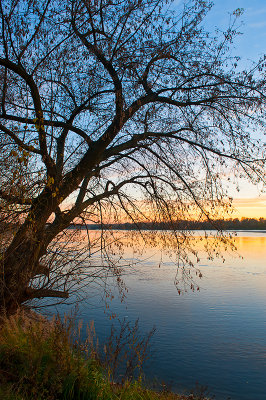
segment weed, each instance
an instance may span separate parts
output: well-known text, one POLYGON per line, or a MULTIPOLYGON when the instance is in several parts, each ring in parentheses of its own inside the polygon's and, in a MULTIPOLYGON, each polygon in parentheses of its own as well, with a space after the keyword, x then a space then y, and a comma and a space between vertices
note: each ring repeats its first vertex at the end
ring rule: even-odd
POLYGON ((140 337, 138 329, 138 320, 132 327, 124 321, 120 324, 120 330, 113 328, 104 350, 100 353, 93 324, 88 329, 89 335, 85 342, 80 341, 81 323, 75 331, 73 319, 69 318, 61 320, 58 316, 50 321, 40 318, 34 320, 22 311, 3 321, 0 332, 0 400, 177 400, 188 399, 199 400, 203 398, 192 395, 192 397, 181 396, 170 392, 157 392, 143 388, 140 374, 138 379, 133 380, 134 371, 139 371, 143 361, 147 354, 148 343, 153 331, 146 337, 140 337), (125 373, 118 384, 114 379, 118 372, 120 363, 126 360, 125 373), (100 356, 102 352, 103 362, 100 356))

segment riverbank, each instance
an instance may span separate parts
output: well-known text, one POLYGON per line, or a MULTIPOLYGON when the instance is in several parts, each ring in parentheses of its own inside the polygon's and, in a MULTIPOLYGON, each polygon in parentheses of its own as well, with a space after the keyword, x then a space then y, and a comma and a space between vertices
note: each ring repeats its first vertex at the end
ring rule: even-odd
POLYGON ((55 318, 49 321, 42 317, 35 314, 23 311, 3 322, 0 333, 0 399, 11 400, 96 400, 205 400, 204 395, 179 395, 166 390, 156 391, 145 388, 140 377, 135 380, 125 380, 118 384, 113 382, 110 373, 95 353, 90 350, 90 340, 80 343, 78 331, 73 332, 71 321, 67 320, 63 321, 55 318))

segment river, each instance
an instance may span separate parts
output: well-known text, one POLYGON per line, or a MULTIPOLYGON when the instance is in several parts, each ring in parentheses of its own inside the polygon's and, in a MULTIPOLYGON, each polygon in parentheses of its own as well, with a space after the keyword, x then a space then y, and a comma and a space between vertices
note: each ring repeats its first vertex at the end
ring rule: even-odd
MULTIPOLYGON (((88 300, 80 304, 79 315, 85 325, 93 319, 100 342, 108 335, 111 323, 109 310, 119 318, 134 322, 138 317, 141 332, 149 332, 155 325, 156 331, 151 340, 151 348, 150 357, 145 364, 144 372, 147 382, 165 382, 174 392, 192 388, 197 384, 208 387, 208 392, 218 400, 266 400, 266 232, 238 232, 235 242, 237 252, 224 253, 225 261, 220 258, 209 260, 206 254, 199 250, 200 260, 196 265, 202 275, 201 279, 194 273, 195 291, 189 290, 179 293, 175 284, 177 262, 172 247, 169 253, 166 243, 162 247, 146 244, 142 246, 142 252, 136 251, 136 246, 127 246, 124 256, 130 265, 124 268, 125 272, 123 279, 127 288, 126 297, 122 302, 116 290, 114 290, 115 297, 110 303, 107 311, 100 293, 92 298, 88 287, 88 300)), ((61 312, 70 310, 65 306, 61 306, 57 309, 61 312)), ((195 240, 199 238, 199 233, 194 233, 195 240)), ((211 237, 203 241, 213 241, 211 237)))

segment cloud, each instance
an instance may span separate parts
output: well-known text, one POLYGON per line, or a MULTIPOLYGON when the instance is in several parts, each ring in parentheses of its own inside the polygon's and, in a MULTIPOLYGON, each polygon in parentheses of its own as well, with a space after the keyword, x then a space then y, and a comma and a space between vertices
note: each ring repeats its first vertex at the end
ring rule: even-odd
POLYGON ((244 8, 244 15, 247 15, 248 17, 259 16, 266 13, 266 7, 258 8, 253 8, 249 7, 251 8, 244 8))
POLYGON ((260 21, 262 22, 250 23, 249 22, 248 27, 253 28, 262 28, 266 27, 266 21, 260 21))
POLYGON ((233 201, 233 206, 235 210, 233 213, 233 217, 238 217, 258 218, 262 217, 266 218, 266 196, 259 196, 261 197, 247 198, 235 198, 233 201))
POLYGON ((238 207, 260 207, 265 206, 266 208, 266 196, 260 196, 262 197, 250 198, 236 198, 233 200, 233 204, 238 207))

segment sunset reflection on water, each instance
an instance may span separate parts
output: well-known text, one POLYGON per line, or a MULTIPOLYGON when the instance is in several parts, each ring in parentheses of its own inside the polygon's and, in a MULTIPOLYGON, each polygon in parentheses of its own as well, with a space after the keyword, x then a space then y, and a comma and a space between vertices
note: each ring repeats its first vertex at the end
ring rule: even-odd
MULTIPOLYGON (((197 381, 202 385, 207 385, 216 400, 224 400, 229 397, 233 400, 264 400, 266 391, 266 263, 266 232, 240 232, 233 238, 237 251, 232 251, 227 243, 214 239, 210 233, 209 238, 202 237, 200 232, 194 232, 192 237, 183 239, 188 251, 193 248, 201 260, 189 255, 194 262, 194 270, 198 269, 203 275, 200 280, 198 273, 192 276, 201 290, 183 292, 179 295, 175 284, 178 256, 178 247, 168 231, 157 234, 142 232, 146 240, 136 232, 119 231, 114 234, 112 245, 113 255, 123 266, 123 278, 128 291, 122 304, 118 293, 114 290, 115 297, 110 304, 110 310, 119 318, 134 321, 139 317, 141 329, 146 332, 156 325, 156 333, 151 344, 151 357, 145 366, 145 378, 151 382, 155 380, 171 384, 173 391, 193 387, 197 381), (210 260, 206 249, 217 249, 221 257, 210 260), (230 249, 225 253, 225 247, 230 249), (122 253, 125 259, 120 259, 122 253)), ((85 323, 94 320, 99 340, 103 341, 108 334, 111 324, 101 296, 96 297, 80 305, 80 316, 85 323)), ((91 241, 100 246, 98 231, 89 232, 91 241)), ((82 242, 86 243, 86 231, 79 233, 82 242)), ((88 287, 88 298, 91 291, 88 287)))

